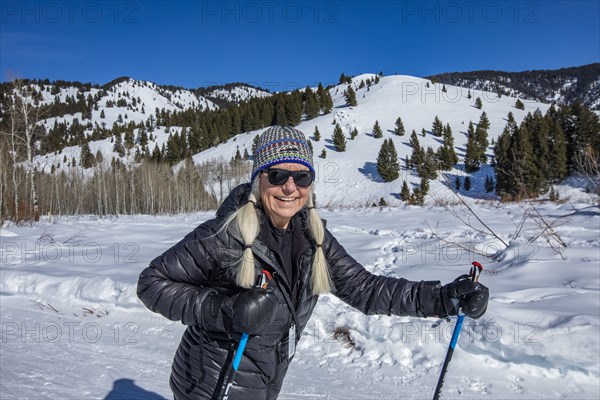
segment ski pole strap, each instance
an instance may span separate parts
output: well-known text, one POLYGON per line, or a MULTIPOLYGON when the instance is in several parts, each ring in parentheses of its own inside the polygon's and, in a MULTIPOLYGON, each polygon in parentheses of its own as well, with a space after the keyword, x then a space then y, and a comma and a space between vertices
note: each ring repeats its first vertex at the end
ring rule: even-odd
POLYGON ((225 380, 228 375, 232 361, 235 347, 233 342, 230 342, 226 360, 220 374, 212 396, 212 400, 220 400, 223 396, 224 388, 224 384, 225 380))

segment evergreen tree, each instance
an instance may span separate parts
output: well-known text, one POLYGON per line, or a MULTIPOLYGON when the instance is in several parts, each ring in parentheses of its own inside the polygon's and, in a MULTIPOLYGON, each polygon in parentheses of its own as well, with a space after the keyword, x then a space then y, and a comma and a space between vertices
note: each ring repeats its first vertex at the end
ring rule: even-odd
POLYGON ((285 109, 287 120, 289 125, 294 126, 298 125, 301 121, 303 108, 301 95, 297 89, 291 93, 289 98, 286 104, 285 109))
MULTIPOLYGON (((555 114, 554 118, 559 121, 565 137, 567 146, 567 165, 571 171, 578 169, 577 157, 585 151, 589 147, 599 158, 600 156, 600 126, 600 117, 591 110, 577 102, 570 106, 564 105, 556 112, 551 114, 555 114)), ((600 162, 600 160, 595 161, 600 162)))
POLYGON ((532 137, 525 122, 518 127, 511 112, 509 115, 508 122, 503 133, 499 138, 495 148, 496 166, 496 193, 503 197, 507 197, 517 200, 523 196, 535 196, 544 190, 543 181, 540 177, 540 172, 535 162, 534 150, 532 144, 532 137))
POLYGON ((515 108, 517 109, 524 110, 524 103, 519 99, 517 99, 515 103, 515 108))
POLYGON ((554 121, 550 118, 546 118, 549 125, 548 138, 548 151, 554 161, 549 163, 548 179, 552 182, 558 182, 564 179, 568 175, 567 154, 567 147, 565 137, 559 122, 558 121, 554 121))
POLYGON ((319 100, 320 108, 323 112, 325 114, 329 114, 331 111, 333 107, 333 102, 330 95, 329 91, 324 89, 321 83, 320 82, 317 91, 317 96, 319 100))
POLYGON ((339 124, 336 124, 333 135, 332 136, 333 143, 335 147, 337 152, 342 152, 346 150, 346 141, 345 136, 339 124))
POLYGON ((480 167, 480 150, 478 145, 476 139, 475 129, 472 122, 470 121, 468 131, 468 139, 466 147, 466 152, 464 160, 465 168, 465 172, 469 173, 477 171, 480 167))
POLYGON ((516 194, 520 196, 524 195, 529 196, 535 196, 540 193, 541 189, 539 185, 540 181, 539 171, 535 163, 535 158, 532 144, 531 143, 531 135, 526 126, 522 125, 516 132, 512 138, 509 156, 514 161, 512 172, 517 180, 516 194))
POLYGON ((148 136, 144 128, 140 128, 139 132, 138 133, 138 143, 143 147, 147 146, 148 142, 148 136))
POLYGON ((132 149, 134 145, 134 136, 133 131, 129 130, 126 130, 124 140, 124 144, 126 149, 132 149))
POLYGON ((461 181, 459 176, 456 176, 455 181, 455 189, 457 192, 460 191, 461 185, 461 181))
POLYGON ((392 139, 385 139, 380 149, 377 161, 377 169, 379 174, 385 182, 390 182, 395 180, 399 177, 400 167, 396 150, 392 139))
POLYGON ((480 97, 477 97, 475 101, 475 108, 480 109, 482 108, 482 101, 480 97))
POLYGON ((426 131, 423 127, 421 133, 422 138, 423 137, 427 136, 426 135, 426 131))
POLYGON ((403 201, 408 202, 410 198, 410 190, 406 181, 407 180, 404 180, 402 186, 401 193, 400 191, 400 196, 403 201))
POLYGON ((356 106, 357 104, 356 94, 354 90, 351 85, 349 85, 347 90, 344 92, 344 96, 347 104, 349 106, 356 106))
POLYGON ((431 147, 428 147, 424 153, 421 148, 421 153, 423 158, 421 164, 415 164, 416 170, 418 175, 422 178, 433 179, 437 179, 437 165, 438 161, 435 153, 431 147))
POLYGON ((96 153, 95 158, 97 164, 102 164, 103 160, 103 155, 99 148, 96 153))
POLYGON ((326 149, 322 149, 322 151, 320 155, 321 158, 325 159, 327 154, 326 151, 326 149))
POLYGON ((105 109, 101 110, 100 114, 100 118, 104 119, 105 118, 105 114, 104 110, 105 109))
POLYGON ((546 120, 539 109, 533 114, 529 113, 523 122, 524 127, 525 125, 530 133, 531 146, 535 149, 532 153, 533 158, 537 171, 536 181, 531 185, 544 194, 549 188, 548 182, 550 178, 550 164, 553 160, 549 151, 549 127, 546 120))
POLYGON ((313 136, 315 141, 320 141, 321 135, 317 126, 315 126, 315 130, 313 136))
POLYGON ((125 155, 125 149, 122 142, 120 134, 116 134, 118 135, 115 135, 115 142, 113 146, 113 151, 117 153, 120 157, 124 157, 125 155))
POLYGON ((276 125, 285 126, 289 125, 288 119, 286 111, 286 97, 282 96, 278 96, 278 97, 275 101, 275 108, 274 119, 276 125))
POLYGON ((421 190, 420 188, 415 188, 412 193, 410 197, 409 204, 414 205, 423 206, 424 204, 425 199, 425 195, 421 190))
POLYGON ((422 177, 420 181, 420 189, 423 196, 423 197, 427 195, 429 191, 430 186, 429 179, 425 177, 422 177))
POLYGON ((350 137, 353 141, 358 134, 358 131, 356 127, 354 127, 351 132, 351 135, 350 137))
POLYGON ((480 118, 480 120, 475 131, 475 139, 477 150, 477 154, 476 156, 481 164, 487 164, 487 157, 486 152, 489 145, 488 138, 488 130, 490 126, 489 120, 486 113, 483 112, 480 118))
POLYGON ((502 133, 499 137, 494 148, 494 156, 496 164, 496 193, 503 198, 513 192, 513 189, 516 185, 510 171, 511 171, 511 161, 509 158, 509 154, 511 142, 511 138, 518 128, 511 112, 509 114, 508 121, 502 133))
POLYGON ((438 147, 437 157, 440 163, 440 169, 445 170, 450 170, 458 162, 458 158, 454 149, 454 141, 451 128, 448 123, 443 130, 443 144, 439 149, 438 147))
POLYGON ((478 127, 480 127, 486 130, 486 131, 490 128, 490 124, 489 119, 487 116, 486 112, 485 111, 481 113, 480 119, 478 125, 478 127))
POLYGON ((151 155, 150 160, 158 164, 159 163, 162 161, 162 155, 160 150, 158 147, 158 145, 156 145, 151 155))
POLYGON ((178 133, 173 134, 175 135, 170 134, 167 140, 166 151, 164 154, 164 160, 171 165, 175 164, 176 162, 180 161, 180 155, 179 140, 178 133))
POLYGON ((443 125, 442 123, 436 115, 433 123, 432 126, 432 134, 437 137, 441 137, 443 134, 443 125))
POLYGON ((94 156, 91 152, 88 142, 84 142, 81 146, 80 153, 81 166, 86 169, 89 168, 93 167, 96 163, 95 157, 94 156))
POLYGON ((405 129, 402 121, 400 117, 398 117, 396 121, 395 126, 394 133, 399 136, 403 136, 405 133, 405 129))
POLYGON ((242 129, 242 118, 240 114, 240 109, 238 107, 230 109, 230 118, 231 122, 230 122, 232 133, 237 134, 248 130, 250 124, 251 125, 250 121, 246 118, 245 125, 242 129))
POLYGON ((377 119, 372 130, 373 136, 376 138, 382 138, 383 136, 383 131, 380 126, 378 121, 377 119))
POLYGON ((413 129, 409 143, 412 148, 412 154, 410 160, 411 166, 417 167, 423 164, 425 156, 425 154, 420 144, 417 136, 415 131, 413 129))
POLYGON ((318 96, 314 93, 308 85, 307 85, 304 92, 304 111, 306 115, 309 120, 314 118, 319 115, 320 108, 320 104, 318 96))
POLYGON ((471 188, 471 181, 469 176, 467 175, 465 178, 464 183, 464 187, 466 191, 469 191, 471 188))

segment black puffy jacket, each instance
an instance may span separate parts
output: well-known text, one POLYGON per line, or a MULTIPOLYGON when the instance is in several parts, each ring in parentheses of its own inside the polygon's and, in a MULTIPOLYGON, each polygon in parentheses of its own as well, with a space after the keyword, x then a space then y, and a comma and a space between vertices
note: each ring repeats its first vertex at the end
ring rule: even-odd
MULTIPOLYGON (((203 399, 212 397, 218 382, 236 345, 234 339, 210 319, 202 315, 202 304, 212 292, 228 296, 246 290, 235 285, 235 270, 244 246, 235 224, 230 224, 227 230, 218 232, 225 217, 246 202, 251 184, 243 184, 234 189, 217 212, 216 218, 203 223, 178 243, 157 258, 140 274, 137 291, 139 297, 149 309, 175 321, 181 320, 187 327, 173 361, 170 385, 176 399, 203 399)), ((307 210, 301 210, 292 220, 293 238, 292 253, 297 275, 295 287, 291 287, 269 230, 270 226, 261 211, 259 236, 252 246, 257 277, 264 268, 273 272, 273 281, 270 286, 276 294, 280 304, 274 312, 275 317, 266 334, 250 338, 232 388, 229 392, 229 399, 276 399, 279 393, 290 361, 288 354, 289 340, 298 340, 310 317, 318 298, 312 294, 310 277, 316 246, 306 226, 307 210), (296 338, 288 338, 288 332, 292 323, 296 324, 296 338)), ((323 246, 334 288, 332 293, 348 304, 366 314, 406 315, 424 317, 442 314, 439 282, 417 282, 373 275, 351 257, 327 229, 323 246)))

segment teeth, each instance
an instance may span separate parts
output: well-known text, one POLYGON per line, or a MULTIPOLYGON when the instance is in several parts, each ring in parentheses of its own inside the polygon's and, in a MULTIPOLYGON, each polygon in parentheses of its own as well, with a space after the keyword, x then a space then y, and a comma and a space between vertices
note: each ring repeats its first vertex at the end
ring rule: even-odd
POLYGON ((286 201, 288 202, 293 201, 296 199, 294 198, 278 197, 276 198, 279 199, 281 201, 286 201))

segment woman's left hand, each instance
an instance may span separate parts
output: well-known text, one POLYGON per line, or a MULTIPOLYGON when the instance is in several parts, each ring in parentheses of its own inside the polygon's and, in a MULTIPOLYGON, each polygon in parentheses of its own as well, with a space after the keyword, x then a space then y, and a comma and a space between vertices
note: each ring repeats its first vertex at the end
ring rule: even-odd
POLYGON ((456 315, 461 307, 464 314, 470 318, 477 319, 484 315, 486 311, 489 298, 489 289, 481 283, 472 281, 465 276, 461 276, 454 281, 443 286, 441 291, 442 299, 449 315, 456 315))

